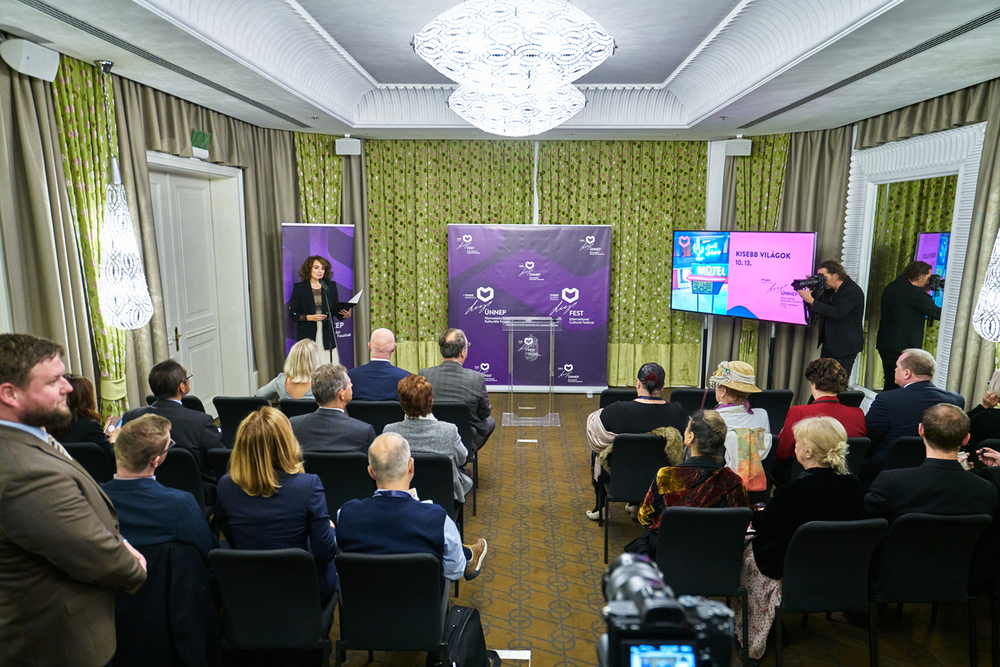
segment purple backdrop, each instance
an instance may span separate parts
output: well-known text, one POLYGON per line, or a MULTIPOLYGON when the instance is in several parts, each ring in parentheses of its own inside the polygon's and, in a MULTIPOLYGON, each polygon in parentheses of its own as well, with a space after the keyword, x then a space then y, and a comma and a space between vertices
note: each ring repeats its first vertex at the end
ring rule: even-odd
MULTIPOLYGON (((284 314, 286 347, 286 354, 296 341, 295 324, 288 316, 288 305, 294 282, 300 282, 298 272, 303 260, 312 255, 321 256, 331 261, 333 280, 337 286, 339 301, 348 301, 353 295, 353 247, 354 227, 349 225, 303 224, 282 224, 282 260, 285 310, 284 314)), ((334 318, 340 362, 349 369, 354 368, 353 317, 342 321, 334 318)))
MULTIPOLYGON (((565 387, 606 387, 611 235, 611 226, 530 225, 449 225, 449 326, 463 328, 471 344, 467 366, 485 373, 488 385, 508 385, 508 334, 503 330, 501 319, 514 316, 559 317, 563 323, 555 338, 555 385, 565 387)), ((548 333, 519 332, 515 333, 515 385, 548 385, 548 333)))

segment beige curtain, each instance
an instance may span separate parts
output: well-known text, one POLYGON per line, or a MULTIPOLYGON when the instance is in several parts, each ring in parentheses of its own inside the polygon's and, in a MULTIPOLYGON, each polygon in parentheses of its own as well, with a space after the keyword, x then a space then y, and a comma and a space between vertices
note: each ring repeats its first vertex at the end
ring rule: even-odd
POLYGON ((354 226, 354 291, 364 290, 358 305, 353 310, 354 328, 355 366, 359 366, 370 361, 370 353, 367 346, 371 331, 370 285, 369 278, 370 261, 368 215, 367 186, 365 163, 366 142, 362 141, 362 154, 357 156, 343 156, 343 168, 341 221, 354 226))
POLYGON ((65 362, 69 370, 95 380, 94 364, 82 270, 63 169, 50 84, 15 72, 0 61, 0 219, 14 327, 16 331, 46 337, 63 345, 66 350, 65 362))

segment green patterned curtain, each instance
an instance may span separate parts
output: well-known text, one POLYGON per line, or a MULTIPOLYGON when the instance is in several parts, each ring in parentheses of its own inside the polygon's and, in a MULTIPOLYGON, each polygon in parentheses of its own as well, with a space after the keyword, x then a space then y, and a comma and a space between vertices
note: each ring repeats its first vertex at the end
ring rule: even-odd
POLYGON ((540 144, 538 184, 541 222, 548 224, 611 224, 613 232, 608 362, 608 385, 634 385, 636 371, 642 363, 654 361, 665 367, 668 385, 698 385, 702 317, 670 310, 672 229, 705 229, 707 143, 697 142, 586 141, 547 141, 540 144))
MULTIPOLYGON (((878 186, 875 220, 875 228, 866 306, 866 344, 860 359, 860 368, 865 369, 864 386, 881 387, 885 383, 881 362, 875 348, 875 342, 880 315, 881 295, 885 288, 914 257, 917 234, 921 232, 945 232, 950 231, 957 186, 957 175, 885 184, 878 186)), ((938 338, 938 322, 926 326, 923 348, 936 355, 938 338)))
POLYGON ((528 141, 466 141, 392 140, 367 142, 371 302, 371 327, 385 327, 396 333, 395 364, 412 372, 441 362, 436 338, 448 327, 447 224, 501 224, 530 223, 532 216, 533 143, 528 141))
POLYGON ((300 133, 295 132, 294 139, 302 220, 307 223, 340 224, 343 158, 336 154, 335 143, 337 137, 325 135, 300 133))
MULTIPOLYGON (((117 131, 114 115, 107 117, 101 81, 102 74, 97 67, 62 55, 57 77, 52 86, 56 118, 72 215, 77 230, 90 312, 93 342, 97 352, 101 386, 101 414, 120 414, 127 409, 125 375, 127 335, 125 331, 105 325, 100 310, 97 287, 100 260, 99 227, 103 221, 106 190, 110 177, 110 151, 108 143, 109 133, 117 145, 117 131)), ((107 94, 114 95, 109 84, 107 94)))

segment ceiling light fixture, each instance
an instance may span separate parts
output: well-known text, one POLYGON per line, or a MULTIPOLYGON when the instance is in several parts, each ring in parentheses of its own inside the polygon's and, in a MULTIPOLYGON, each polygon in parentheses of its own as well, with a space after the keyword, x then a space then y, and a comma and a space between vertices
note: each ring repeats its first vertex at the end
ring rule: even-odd
POLYGON ((449 98, 449 105, 455 113, 470 123, 489 133, 512 137, 519 137, 537 135, 561 124, 583 109, 586 101, 582 92, 571 84, 566 84, 547 93, 518 95, 512 94, 482 93, 464 86, 459 87, 449 98))

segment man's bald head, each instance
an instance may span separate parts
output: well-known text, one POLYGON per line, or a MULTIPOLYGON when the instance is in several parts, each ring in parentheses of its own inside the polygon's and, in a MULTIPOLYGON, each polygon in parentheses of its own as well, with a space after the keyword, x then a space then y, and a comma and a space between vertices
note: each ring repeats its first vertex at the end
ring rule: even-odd
POLYGON ((383 328, 379 328, 372 332, 369 343, 369 348, 374 358, 389 359, 396 346, 394 335, 390 330, 383 328))
POLYGON ((400 435, 395 433, 386 433, 377 437, 369 448, 368 453, 370 474, 376 481, 379 488, 392 488, 400 485, 403 489, 408 485, 411 473, 410 463, 411 459, 410 449, 408 441, 400 435))

